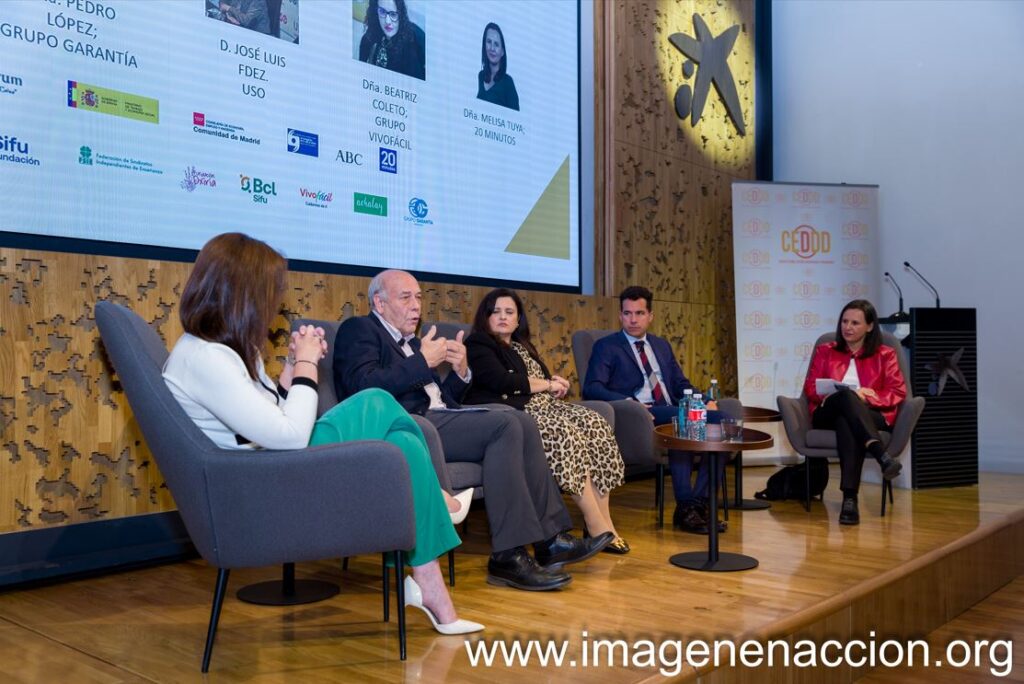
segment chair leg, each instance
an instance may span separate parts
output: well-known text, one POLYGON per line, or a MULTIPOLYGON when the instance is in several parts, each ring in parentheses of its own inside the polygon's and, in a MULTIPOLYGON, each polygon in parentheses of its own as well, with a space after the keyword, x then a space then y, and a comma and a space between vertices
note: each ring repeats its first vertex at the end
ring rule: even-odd
MULTIPOLYGON (((723 516, 725 522, 729 520, 728 488, 727 485, 727 469, 723 467, 723 474, 721 480, 721 489, 723 516)), ((717 458, 719 457, 711 457, 711 467, 718 467, 717 458)))
POLYGON ((657 518, 657 527, 661 529, 664 525, 664 519, 665 497, 664 488, 665 466, 661 462, 656 465, 656 477, 655 490, 656 504, 658 513, 657 518))
POLYGON ((382 553, 382 578, 383 608, 384 622, 389 622, 390 616, 390 598, 389 594, 390 590, 389 583, 389 572, 387 562, 387 553, 382 553))
POLYGON ((349 567, 349 557, 344 557, 342 561, 342 567, 343 571, 347 571, 349 567))
POLYGON ((893 488, 891 480, 883 480, 883 485, 881 507, 881 515, 883 518, 886 514, 887 494, 889 504, 894 504, 893 497, 893 488))
POLYGON ((219 568, 218 572, 213 599, 206 643, 201 668, 202 673, 207 673, 209 669, 209 665, 210 661, 221 610, 227 587, 230 569, 219 568))
POLYGON ((404 551, 395 551, 396 581, 396 589, 398 612, 400 660, 406 660, 406 627, 404 605, 405 605, 404 588, 404 551))
POLYGON ((448 553, 448 561, 449 583, 451 587, 455 587, 455 557, 454 550, 450 550, 448 553))

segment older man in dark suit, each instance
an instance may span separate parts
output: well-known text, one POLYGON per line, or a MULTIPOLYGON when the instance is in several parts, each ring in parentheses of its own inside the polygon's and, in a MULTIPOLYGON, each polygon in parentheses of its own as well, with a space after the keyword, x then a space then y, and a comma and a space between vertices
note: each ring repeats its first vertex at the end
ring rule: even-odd
POLYGON ((564 565, 590 558, 613 539, 610 533, 590 539, 578 539, 567 533, 572 523, 546 461, 537 427, 526 413, 518 411, 482 411, 460 412, 459 402, 471 380, 461 333, 454 341, 438 337, 433 327, 420 339, 415 336, 421 313, 421 289, 413 276, 403 271, 387 270, 372 279, 368 292, 372 310, 368 316, 350 318, 341 324, 334 346, 335 385, 340 399, 372 386, 389 391, 410 413, 422 415, 438 429, 446 461, 481 461, 486 506, 491 532, 493 552, 488 564, 488 583, 530 590, 550 590, 565 586, 572 578, 561 569, 564 565), (435 369, 446 361, 453 369, 442 382, 435 369), (527 553, 525 546, 533 542, 536 560, 527 553))
MULTIPOLYGON (((667 340, 646 332, 653 319, 651 291, 641 286, 630 286, 620 294, 620 320, 623 331, 602 338, 594 344, 583 388, 583 399, 608 401, 634 399, 646 405, 656 425, 667 424, 677 413, 676 403, 683 397, 684 390, 695 389, 681 369, 667 340)), ((675 526, 691 532, 706 534, 710 515, 707 509, 708 461, 719 461, 719 467, 724 468, 724 459, 704 458, 700 465, 695 487, 690 486, 694 455, 688 452, 670 451, 669 461, 674 493, 677 504, 673 519, 675 526)), ((709 411, 709 420, 721 419, 717 412, 709 411)))

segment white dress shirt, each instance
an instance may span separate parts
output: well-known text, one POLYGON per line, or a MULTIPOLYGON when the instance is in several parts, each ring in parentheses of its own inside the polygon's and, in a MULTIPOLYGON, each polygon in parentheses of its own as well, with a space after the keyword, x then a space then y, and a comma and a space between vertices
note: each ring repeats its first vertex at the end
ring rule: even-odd
POLYGON ((662 373, 652 346, 647 342, 646 335, 642 338, 636 338, 623 331, 622 333, 628 341, 637 364, 645 381, 634 397, 643 404, 653 404, 655 400, 653 394, 653 385, 644 368, 636 345, 638 341, 643 342, 645 352, 648 360, 653 370, 654 380, 661 386, 664 398, 669 405, 673 404, 673 399, 663 379, 662 373))

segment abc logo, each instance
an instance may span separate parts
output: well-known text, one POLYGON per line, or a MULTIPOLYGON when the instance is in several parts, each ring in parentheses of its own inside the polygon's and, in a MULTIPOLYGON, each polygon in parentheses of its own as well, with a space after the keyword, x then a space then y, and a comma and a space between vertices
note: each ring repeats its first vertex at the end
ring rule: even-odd
POLYGON ((363 155, 358 153, 353 153, 349 151, 339 150, 336 156, 336 161, 347 164, 361 166, 363 162, 363 155))
POLYGON ((784 252, 792 253, 801 258, 808 259, 820 253, 824 254, 830 252, 831 244, 831 234, 827 231, 818 231, 811 226, 804 224, 790 231, 783 231, 781 235, 781 245, 784 252))

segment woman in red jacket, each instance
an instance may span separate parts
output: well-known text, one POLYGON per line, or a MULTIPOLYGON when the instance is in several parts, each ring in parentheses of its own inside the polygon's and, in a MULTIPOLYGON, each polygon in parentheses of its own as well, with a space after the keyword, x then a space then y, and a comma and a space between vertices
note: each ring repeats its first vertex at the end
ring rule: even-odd
POLYGON ((804 391, 809 400, 813 429, 835 430, 841 470, 841 487, 843 499, 839 520, 840 524, 860 524, 857 498, 865 454, 870 453, 878 462, 885 478, 891 480, 899 474, 903 466, 885 452, 879 434, 879 430, 891 430, 899 405, 906 397, 906 384, 899 367, 896 349, 883 344, 876 311, 868 300, 853 300, 843 307, 837 327, 835 341, 821 345, 816 349, 805 380, 804 391), (823 396, 816 391, 816 379, 831 379, 849 387, 823 396))

